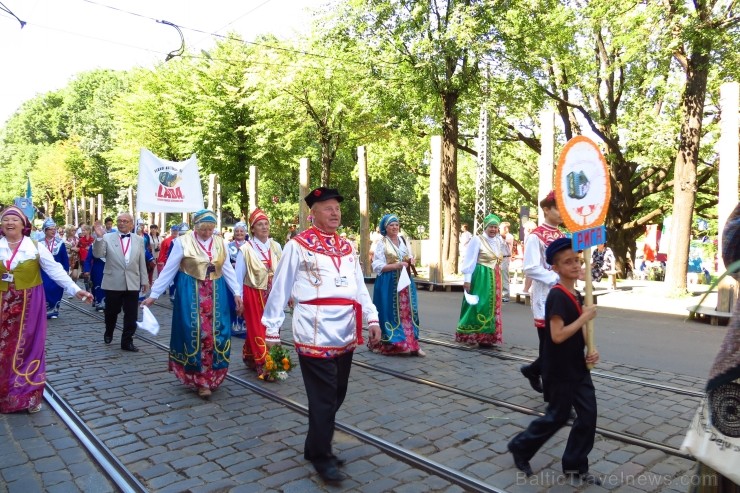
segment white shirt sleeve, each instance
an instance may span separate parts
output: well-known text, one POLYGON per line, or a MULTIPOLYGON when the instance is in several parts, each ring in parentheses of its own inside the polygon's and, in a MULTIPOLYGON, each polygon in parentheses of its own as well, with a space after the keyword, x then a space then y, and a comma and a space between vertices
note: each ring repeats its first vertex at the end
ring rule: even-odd
POLYGON ((355 262, 355 274, 356 284, 358 288, 357 300, 362 306, 363 314, 367 321, 368 325, 373 324, 378 324, 379 320, 377 309, 373 303, 367 288, 361 266, 359 262, 355 262))
POLYGON ((164 268, 152 287, 149 297, 156 299, 169 287, 178 271, 183 257, 183 250, 179 240, 175 239, 172 244, 172 248, 164 268))
POLYGON ((543 283, 549 286, 556 284, 559 280, 559 276, 554 272, 549 270, 544 267, 545 261, 542 257, 539 238, 535 234, 530 234, 527 238, 524 249, 523 272, 525 276, 543 283))
POLYGON ((40 267, 56 284, 65 289, 68 294, 73 296, 78 292, 82 290, 67 274, 60 264, 54 260, 54 258, 47 248, 38 248, 40 267))
POLYGON ((479 236, 474 236, 469 242, 465 253, 463 265, 461 271, 464 275, 464 282, 470 282, 477 263, 479 252, 481 247, 480 242, 481 241, 479 236))
POLYGON ((380 239, 375 246, 373 261, 371 265, 373 271, 378 275, 381 273, 382 269, 387 263, 385 252, 385 242, 380 239))
POLYGON ((247 273, 247 267, 245 258, 240 248, 237 253, 235 267, 235 273, 237 281, 243 284, 244 279, 247 273))
POLYGON ((291 241, 286 244, 285 248, 274 275, 272 287, 266 303, 261 321, 266 328, 266 334, 267 338, 272 340, 279 339, 279 331, 283 323, 285 315, 283 310, 290 298, 292 289, 300 266, 300 256, 299 247, 295 241, 291 241))
POLYGON ((234 268, 231 264, 227 256, 226 260, 222 266, 222 274, 226 281, 228 288, 234 296, 242 297, 242 291, 240 287, 243 281, 243 277, 241 283, 237 278, 234 268))

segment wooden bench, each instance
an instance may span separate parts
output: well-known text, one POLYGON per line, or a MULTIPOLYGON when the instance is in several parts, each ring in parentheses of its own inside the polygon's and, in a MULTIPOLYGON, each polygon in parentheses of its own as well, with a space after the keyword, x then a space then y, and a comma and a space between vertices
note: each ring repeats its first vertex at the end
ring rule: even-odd
POLYGON ((720 320, 728 320, 731 316, 731 312, 718 311, 714 308, 697 305, 687 307, 689 314, 689 319, 692 320, 699 318, 709 318, 711 325, 715 326, 719 325, 720 320))
POLYGON ((517 303, 522 303, 528 306, 531 305, 530 293, 521 292, 517 292, 519 293, 515 293, 515 299, 517 303))
MULTIPOLYGON (((515 299, 517 303, 522 303, 527 306, 531 305, 530 293, 520 292, 515 293, 515 299)), ((612 291, 607 290, 593 291, 592 293, 594 305, 598 305, 598 297, 602 295, 608 294, 612 291)), ((585 293, 583 290, 579 290, 581 294, 585 299, 585 293)))
POLYGON ((618 274, 616 270, 611 270, 613 271, 606 271, 605 274, 606 272, 608 278, 608 282, 612 289, 615 290, 617 289, 617 278, 618 274))
POLYGON ((431 292, 438 290, 443 290, 446 292, 457 291, 461 291, 463 288, 463 283, 460 281, 454 281, 439 283, 435 283, 425 279, 413 278, 418 290, 419 289, 427 289, 431 292))

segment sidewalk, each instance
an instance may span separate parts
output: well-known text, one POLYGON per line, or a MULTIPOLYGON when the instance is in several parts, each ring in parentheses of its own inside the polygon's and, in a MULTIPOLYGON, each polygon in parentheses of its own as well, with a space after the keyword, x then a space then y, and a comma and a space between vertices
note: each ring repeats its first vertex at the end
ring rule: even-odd
MULTIPOLYGON (((617 284, 617 290, 610 292, 599 297, 599 306, 658 313, 688 316, 688 307, 697 305, 709 286, 705 285, 689 285, 689 294, 678 297, 671 297, 666 295, 664 282, 657 281, 619 280, 617 284)), ((703 302, 702 306, 715 308, 717 301, 717 292, 711 292, 703 302)), ((594 290, 608 290, 609 286, 606 281, 594 283, 594 290)))
MULTIPOLYGON (((617 280, 617 290, 611 291, 607 279, 600 282, 594 282, 594 291, 603 293, 598 300, 599 306, 657 313, 688 316, 688 307, 697 305, 709 286, 704 284, 693 284, 688 286, 689 294, 678 297, 671 297, 666 294, 665 285, 662 281, 636 280, 617 280)), ((462 276, 450 276, 439 286, 450 285, 452 291, 462 291, 462 276)), ((713 290, 702 303, 702 306, 713 308, 717 305, 717 293, 713 290)), ((426 267, 420 267, 417 283, 424 287, 429 282, 426 277, 426 267)), ((523 290, 523 284, 519 282, 515 283, 512 277, 510 291, 513 295, 523 290)), ((583 290, 584 282, 578 281, 578 289, 583 290)))

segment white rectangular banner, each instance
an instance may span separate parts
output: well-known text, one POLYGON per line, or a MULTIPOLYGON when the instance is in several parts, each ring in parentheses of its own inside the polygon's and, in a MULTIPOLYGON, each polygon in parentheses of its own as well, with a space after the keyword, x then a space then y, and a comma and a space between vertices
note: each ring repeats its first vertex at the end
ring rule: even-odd
POLYGON ((156 156, 148 149, 142 148, 140 154, 138 185, 136 205, 137 211, 146 212, 194 212, 204 208, 204 202, 196 156, 194 153, 188 160, 181 162, 173 162, 161 159, 156 156))

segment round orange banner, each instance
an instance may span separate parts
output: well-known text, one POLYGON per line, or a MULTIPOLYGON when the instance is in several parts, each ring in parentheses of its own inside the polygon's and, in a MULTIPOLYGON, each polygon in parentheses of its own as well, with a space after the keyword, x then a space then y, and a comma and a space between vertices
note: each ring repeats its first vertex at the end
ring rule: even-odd
POLYGON ((568 141, 560 155, 557 166, 554 187, 556 200, 559 211, 567 228, 572 232, 588 229, 603 225, 607 213, 611 191, 608 167, 606 161, 597 145, 589 137, 577 136, 568 141))

